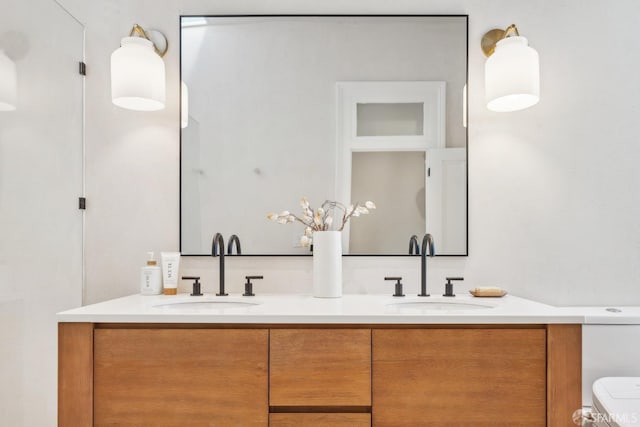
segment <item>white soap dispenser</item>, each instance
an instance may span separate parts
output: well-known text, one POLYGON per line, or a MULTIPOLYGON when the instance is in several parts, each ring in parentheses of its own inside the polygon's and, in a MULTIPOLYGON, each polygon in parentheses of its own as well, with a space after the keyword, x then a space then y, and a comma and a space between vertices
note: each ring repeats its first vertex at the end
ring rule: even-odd
POLYGON ((146 265, 141 270, 141 295, 157 295, 162 294, 162 280, 161 269, 154 258, 154 252, 148 252, 149 259, 147 261, 146 265))

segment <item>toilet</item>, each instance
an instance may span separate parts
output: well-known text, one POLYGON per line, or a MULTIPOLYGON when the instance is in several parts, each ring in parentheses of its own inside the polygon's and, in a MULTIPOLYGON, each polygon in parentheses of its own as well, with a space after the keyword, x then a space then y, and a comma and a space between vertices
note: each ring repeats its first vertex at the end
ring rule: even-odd
POLYGON ((613 312, 602 308, 593 308, 588 310, 582 331, 583 387, 583 407, 592 414, 592 423, 584 424, 596 427, 613 427, 640 426, 640 307, 622 307, 613 312))
POLYGON ((595 427, 617 427, 640 426, 640 377, 605 377, 597 380, 593 383, 592 406, 591 414, 592 424, 595 427))

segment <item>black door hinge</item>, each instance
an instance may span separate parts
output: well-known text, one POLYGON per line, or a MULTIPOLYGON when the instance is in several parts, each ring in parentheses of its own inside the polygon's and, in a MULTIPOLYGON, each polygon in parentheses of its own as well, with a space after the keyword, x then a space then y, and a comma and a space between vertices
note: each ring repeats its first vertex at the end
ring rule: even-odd
POLYGON ((79 197, 79 209, 81 210, 85 210, 86 208, 86 198, 84 197, 79 197))
POLYGON ((79 62, 79 74, 83 76, 86 76, 86 65, 83 61, 79 62))
POLYGON ((427 168, 427 177, 430 177, 430 168, 427 168))

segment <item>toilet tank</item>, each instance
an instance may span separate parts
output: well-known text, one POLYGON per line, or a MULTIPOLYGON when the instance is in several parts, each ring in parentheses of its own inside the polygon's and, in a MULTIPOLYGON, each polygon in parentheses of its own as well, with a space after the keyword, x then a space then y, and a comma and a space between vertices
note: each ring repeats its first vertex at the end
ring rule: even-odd
POLYGON ((584 406, 592 406, 592 387, 595 380, 604 377, 640 377, 640 307, 615 307, 613 312, 603 307, 587 309, 582 332, 583 371, 582 384, 582 398, 584 406))

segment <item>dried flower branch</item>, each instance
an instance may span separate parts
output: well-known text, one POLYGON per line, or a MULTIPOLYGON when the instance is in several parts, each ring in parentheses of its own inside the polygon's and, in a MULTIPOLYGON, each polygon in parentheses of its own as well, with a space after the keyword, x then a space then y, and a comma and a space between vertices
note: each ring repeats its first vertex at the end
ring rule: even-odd
POLYGON ((328 231, 334 223, 334 219, 336 216, 335 210, 342 210, 340 225, 336 231, 342 231, 351 217, 357 217, 365 214, 369 214, 371 210, 376 209, 375 203, 371 201, 367 201, 363 204, 357 203, 348 207, 339 202, 326 200, 318 209, 314 210, 310 205, 305 196, 299 201, 302 208, 302 215, 300 217, 287 211, 283 211, 278 214, 272 213, 268 214, 267 218, 281 224, 286 224, 297 221, 305 225, 305 230, 304 234, 301 238, 301 245, 304 247, 312 244, 313 232, 318 231, 328 231))

